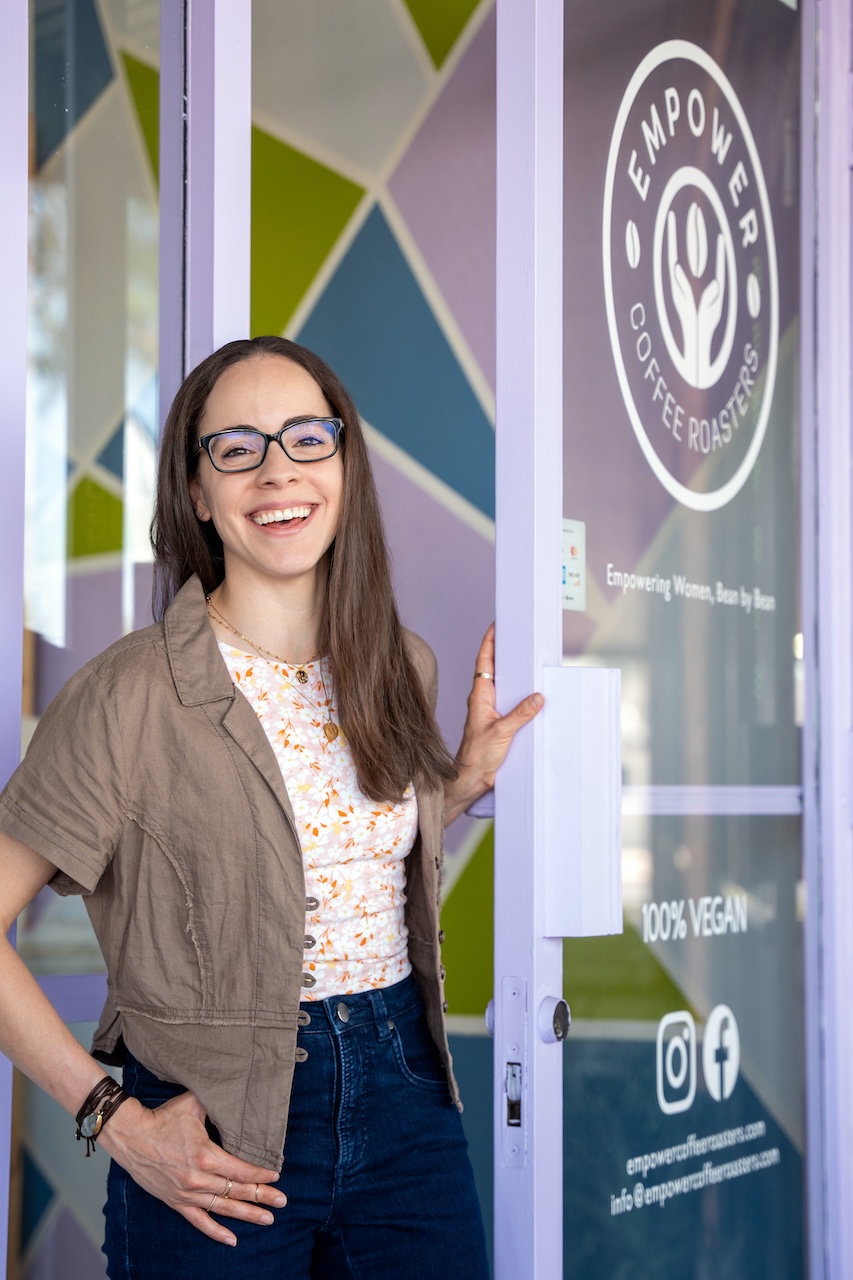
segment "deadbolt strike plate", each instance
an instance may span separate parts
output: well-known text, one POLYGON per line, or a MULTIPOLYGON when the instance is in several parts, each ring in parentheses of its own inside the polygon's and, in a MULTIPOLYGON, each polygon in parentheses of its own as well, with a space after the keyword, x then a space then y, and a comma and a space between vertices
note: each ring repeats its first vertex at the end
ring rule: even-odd
POLYGON ((526 1029, 527 1011, 526 984, 522 978, 514 976, 503 977, 501 990, 502 1016, 502 1060, 503 1116, 501 1154, 503 1166, 510 1168, 522 1168, 527 1162, 526 1102, 525 1097, 526 1073, 526 1029))

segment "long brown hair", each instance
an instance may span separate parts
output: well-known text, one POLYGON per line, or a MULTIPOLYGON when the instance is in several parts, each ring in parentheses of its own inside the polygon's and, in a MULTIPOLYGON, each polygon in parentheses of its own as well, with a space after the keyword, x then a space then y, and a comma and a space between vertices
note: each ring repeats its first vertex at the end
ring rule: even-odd
POLYGON ((455 766, 439 734, 423 688, 408 656, 394 597, 386 541, 369 457, 355 404, 336 375, 314 352, 282 337, 267 336, 227 343, 193 370, 179 389, 167 418, 159 458, 158 485, 150 536, 155 554, 154 613, 161 618, 176 592, 195 573, 208 594, 224 580, 223 544, 211 521, 197 521, 187 486, 197 467, 196 443, 207 400, 218 379, 229 366, 267 354, 292 360, 311 375, 344 427, 341 446, 344 480, 339 524, 331 550, 320 639, 322 651, 329 654, 338 702, 338 718, 349 743, 362 792, 374 800, 397 801, 413 779, 435 786, 456 776, 455 766))

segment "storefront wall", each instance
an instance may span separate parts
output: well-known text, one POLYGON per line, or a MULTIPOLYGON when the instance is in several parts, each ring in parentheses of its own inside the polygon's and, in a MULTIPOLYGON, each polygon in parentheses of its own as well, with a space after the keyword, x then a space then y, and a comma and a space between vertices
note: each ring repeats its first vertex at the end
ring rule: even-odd
MULTIPOLYGON (((566 940, 563 984, 576 1024, 563 1050, 565 1276, 758 1274, 842 1276, 853 1255, 843 1207, 849 1186, 849 1111, 841 1087, 853 1021, 842 996, 850 969, 847 795, 850 721, 849 169, 836 161, 845 122, 849 17, 841 4, 796 10, 778 0, 715 6, 565 5, 563 516, 569 548, 583 546, 583 608, 557 596, 565 662, 622 671, 624 933, 615 938, 566 940), (713 282, 730 186, 698 181, 699 197, 673 202, 676 253, 671 282, 631 293, 656 237, 628 207, 638 183, 610 191, 610 240, 602 234, 605 189, 629 162, 631 117, 660 99, 654 179, 704 163, 688 111, 691 88, 712 108, 729 109, 742 131, 728 145, 759 165, 767 194, 753 263, 722 257, 744 288, 730 349, 754 346, 761 403, 730 449, 689 449, 689 419, 716 421, 706 393, 724 378, 681 377, 686 449, 653 450, 632 360, 641 334, 656 338, 630 307, 669 286, 670 348, 679 349, 675 266, 713 282), (655 1185, 694 1175, 688 1192, 632 1208, 655 1185), (701 52, 668 67, 648 56, 676 38, 701 52), (727 488, 732 496, 707 511, 688 497, 727 488), (742 1178, 706 1170, 747 1156, 742 1178), (650 1166, 655 1152, 673 1153, 665 1169, 650 1166)), ((458 741, 472 656, 494 609, 495 231, 495 12, 490 2, 442 7, 381 3, 252 4, 251 189, 251 260, 230 262, 232 298, 198 299, 189 312, 211 322, 186 333, 178 208, 159 120, 160 76, 175 48, 161 45, 159 4, 36 0, 31 10, 26 519, 22 519, 21 351, 23 299, 5 312, 3 433, 10 441, 2 516, 7 549, 25 532, 25 552, 4 558, 7 600, 24 599, 30 639, 23 738, 67 677, 94 653, 150 617, 150 518, 155 442, 164 396, 207 344, 235 335, 215 322, 246 303, 250 332, 283 332, 321 351, 351 387, 369 435, 405 620, 435 648, 443 674, 439 717, 450 744, 458 741), (166 196, 175 219, 159 226, 166 196)), ((99 1276, 104 1168, 90 1160, 82 1179, 67 1116, 23 1084, 16 1109, 10 1225, 14 1275, 99 1276)), ((491 1220, 491 1045, 481 1021, 492 992, 492 822, 466 818, 449 833, 444 915, 451 1026, 481 1198, 491 1220)), ((43 894, 19 923, 18 947, 85 1041, 103 991, 102 963, 81 904, 43 894)), ((4 610, 6 703, 17 704, 21 617, 4 610)), ((215 265, 220 226, 207 222, 190 239, 215 265)), ((8 121, 22 119, 20 83, 4 78, 8 121)), ((20 265, 21 205, 3 240, 20 265)), ((4 771, 17 754, 17 729, 4 729, 4 771)), ((21 147, 3 161, 21 189, 21 147)), ((725 339, 713 326, 707 355, 713 365, 725 339)))

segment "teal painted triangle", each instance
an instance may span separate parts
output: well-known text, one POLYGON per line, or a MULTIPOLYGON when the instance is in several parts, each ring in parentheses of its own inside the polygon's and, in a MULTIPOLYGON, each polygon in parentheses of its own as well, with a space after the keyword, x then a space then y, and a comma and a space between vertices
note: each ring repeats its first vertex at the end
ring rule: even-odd
POLYGON ((124 476, 124 423, 122 422, 116 430, 108 442, 97 456, 97 462, 121 481, 124 476))
POLYGON ((353 395, 360 412, 368 422, 489 517, 494 517, 494 432, 441 329, 380 209, 374 208, 299 334, 300 341, 320 354, 335 369, 353 395))
POLYGON ((23 1151, 22 1172, 21 1237, 21 1253, 25 1251, 30 1240, 55 1194, 53 1188, 25 1147, 23 1151))
POLYGON ((35 0, 33 11, 35 133, 36 137, 36 162, 39 167, 57 148, 115 77, 94 0, 35 0))

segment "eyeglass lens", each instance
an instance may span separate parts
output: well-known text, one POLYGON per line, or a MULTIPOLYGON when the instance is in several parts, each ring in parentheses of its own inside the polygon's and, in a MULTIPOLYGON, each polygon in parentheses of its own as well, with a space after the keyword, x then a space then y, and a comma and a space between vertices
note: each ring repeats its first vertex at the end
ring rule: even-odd
MULTIPOLYGON (((263 433, 249 429, 236 429, 215 434, 209 441, 209 448, 212 461, 217 468, 224 471, 237 471, 257 467, 262 461, 266 451, 267 438, 263 433)), ((336 447, 335 426, 322 420, 311 420, 298 423, 284 429, 279 438, 288 456, 295 461, 316 461, 332 456, 336 447)))

